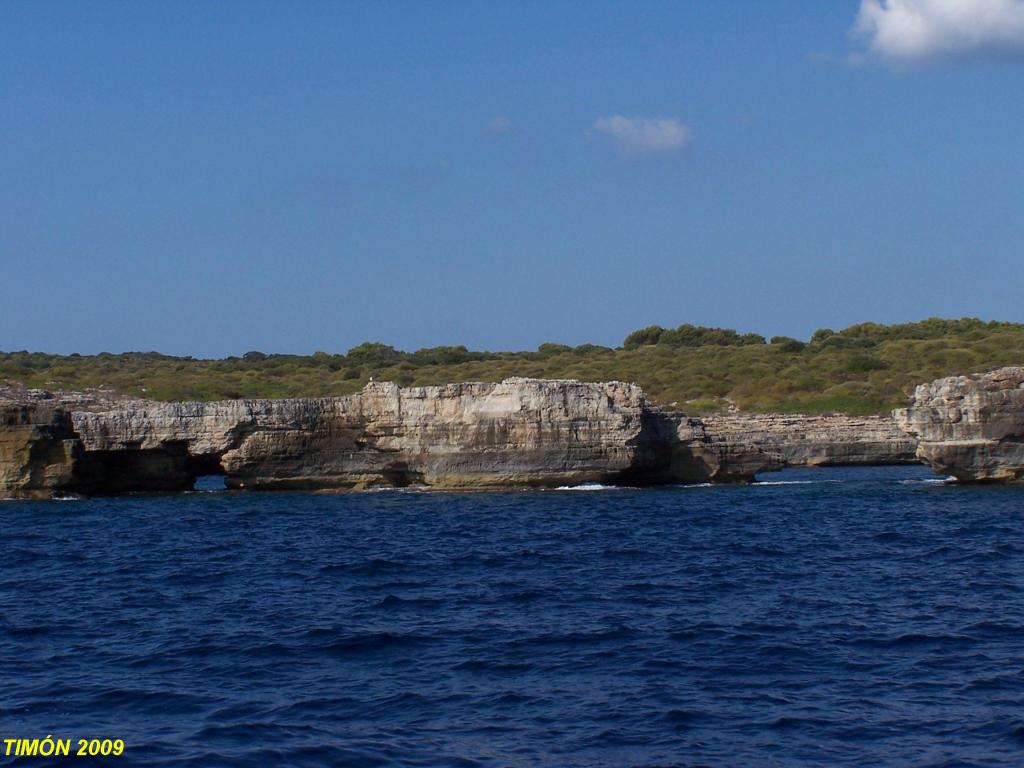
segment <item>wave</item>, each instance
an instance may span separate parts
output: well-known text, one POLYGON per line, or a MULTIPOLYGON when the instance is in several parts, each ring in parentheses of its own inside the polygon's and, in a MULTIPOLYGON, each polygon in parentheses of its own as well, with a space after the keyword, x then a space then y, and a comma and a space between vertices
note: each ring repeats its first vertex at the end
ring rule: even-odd
POLYGON ((362 489, 359 493, 370 494, 412 494, 428 492, 431 490, 430 486, 419 484, 404 486, 381 486, 362 489))
POLYGON ((559 632, 548 632, 520 639, 510 641, 508 644, 513 647, 552 646, 565 645, 571 646, 606 643, 633 638, 636 634, 635 630, 625 625, 617 625, 609 628, 588 631, 582 630, 559 632))
POLYGON ((900 483, 906 485, 917 485, 921 484, 930 485, 948 485, 957 484, 959 481, 954 476, 949 476, 942 478, 918 478, 901 480, 900 483))
POLYGON ((757 480, 752 484, 756 486, 774 486, 797 485, 828 484, 840 484, 844 482, 843 480, 831 479, 821 479, 819 480, 781 480, 765 481, 757 480))
POLYGON ((56 502, 85 501, 86 497, 79 495, 67 494, 65 495, 55 495, 50 497, 34 498, 26 498, 0 497, 0 502, 26 502, 39 501, 56 502))
POLYGON ((599 483, 585 483, 575 486, 559 486, 554 490, 563 491, 592 491, 615 490, 620 490, 622 486, 612 486, 599 483))

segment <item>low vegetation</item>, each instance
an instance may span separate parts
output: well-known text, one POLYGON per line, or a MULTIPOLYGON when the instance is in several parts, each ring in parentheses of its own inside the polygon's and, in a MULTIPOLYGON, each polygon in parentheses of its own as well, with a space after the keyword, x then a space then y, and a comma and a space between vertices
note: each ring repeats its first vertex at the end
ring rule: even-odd
POLYGON ((317 352, 310 356, 250 352, 240 357, 210 360, 168 356, 150 352, 61 356, 23 351, 0 353, 0 382, 55 389, 105 388, 162 400, 207 400, 232 398, 340 395, 358 391, 371 378, 413 386, 463 381, 497 381, 510 376, 637 381, 653 401, 698 414, 723 409, 732 404, 749 411, 879 413, 904 404, 915 385, 938 377, 1024 363, 1024 324, 963 319, 957 320, 934 319, 900 325, 858 324, 837 332, 821 329, 806 342, 786 337, 765 338, 732 330, 683 325, 671 330, 653 326, 629 334, 620 348, 546 343, 533 352, 476 352, 459 345, 404 352, 380 343, 364 343, 342 355, 317 352))

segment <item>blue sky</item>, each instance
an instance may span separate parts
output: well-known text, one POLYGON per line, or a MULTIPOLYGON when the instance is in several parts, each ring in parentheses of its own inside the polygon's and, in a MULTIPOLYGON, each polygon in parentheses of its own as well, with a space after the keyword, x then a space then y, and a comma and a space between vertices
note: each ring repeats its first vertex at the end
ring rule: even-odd
POLYGON ((367 339, 407 348, 462 343, 476 349, 524 349, 546 342, 618 344, 635 327, 688 322, 806 338, 815 328, 965 315, 1023 321, 1024 165, 1024 4, 1019 0, 809 0, 789 2, 331 2, 3 3, 0 13, 0 349, 84 353, 145 349, 207 357, 265 351, 342 351, 367 339))

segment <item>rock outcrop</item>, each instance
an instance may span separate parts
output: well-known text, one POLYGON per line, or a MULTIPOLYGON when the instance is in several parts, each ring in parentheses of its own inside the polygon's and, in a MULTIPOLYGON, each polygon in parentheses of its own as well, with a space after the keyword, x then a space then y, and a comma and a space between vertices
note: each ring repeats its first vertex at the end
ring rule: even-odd
POLYGON ((982 374, 944 378, 916 387, 912 406, 894 412, 897 424, 918 439, 917 455, 940 473, 949 474, 964 482, 990 482, 997 483, 1024 482, 1024 367, 1009 367, 982 374))
POLYGON ((47 498, 77 486, 88 461, 85 457, 72 422, 72 414, 78 410, 110 408, 126 400, 110 393, 98 392, 51 393, 47 391, 0 387, 0 498, 47 498))
POLYGON ((97 494, 188 489, 203 474, 223 473, 230 489, 354 489, 382 486, 421 485, 438 488, 537 487, 582 483, 645 484, 751 480, 756 472, 777 468, 777 459, 750 447, 714 443, 700 421, 660 411, 649 405, 635 384, 509 379, 500 383, 401 388, 393 384, 369 384, 362 392, 348 397, 226 401, 210 403, 165 403, 29 393, 7 397, 0 434, 0 495, 27 496, 67 493, 97 494))
POLYGON ((729 413, 706 416, 702 420, 712 443, 717 446, 738 447, 772 455, 785 466, 826 466, 881 465, 916 463, 916 440, 905 432, 891 416, 852 417, 840 414, 815 415, 770 413, 762 414, 729 413))
POLYGON ((73 454, 75 445, 69 416, 57 403, 9 402, 0 404, 0 497, 32 497, 49 495, 52 490, 64 487, 71 483, 71 471, 74 463, 73 454))

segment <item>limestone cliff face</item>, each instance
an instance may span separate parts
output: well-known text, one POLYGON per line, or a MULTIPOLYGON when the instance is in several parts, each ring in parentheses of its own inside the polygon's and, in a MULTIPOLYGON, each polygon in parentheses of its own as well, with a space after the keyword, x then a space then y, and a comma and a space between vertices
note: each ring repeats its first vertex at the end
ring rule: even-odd
POLYGON ((916 462, 916 440, 902 429, 891 416, 852 417, 839 414, 815 415, 770 413, 766 414, 729 413, 706 416, 701 419, 713 442, 731 446, 742 446, 774 456, 786 466, 819 466, 899 464, 916 462))
POLYGON ((71 471, 76 443, 73 438, 69 415, 56 402, 8 402, 0 405, 0 497, 9 496, 29 498, 48 495, 51 489, 63 487, 71 482, 71 471))
POLYGON ((894 412, 898 425, 919 439, 917 455, 939 472, 952 475, 965 482, 1024 482, 1024 367, 1008 367, 982 374, 944 378, 916 387, 912 406, 894 412))
POLYGON ((72 419, 74 412, 94 409, 110 409, 127 400, 115 394, 101 391, 52 393, 44 390, 30 390, 0 386, 0 498, 46 498, 67 491, 79 482, 76 470, 82 471, 88 463, 74 429, 72 419))
POLYGON ((440 488, 537 487, 591 482, 635 484, 750 481, 757 473, 790 466, 913 462, 916 439, 904 433, 891 418, 871 417, 725 414, 698 420, 650 407, 639 387, 631 384, 509 379, 502 382, 402 388, 390 383, 373 384, 348 397, 226 401, 209 403, 165 403, 125 398, 105 393, 58 393, 0 390, 0 496, 41 496, 65 492, 87 494, 186 490, 199 475, 224 473, 228 487, 251 489, 340 489, 416 485, 440 488))
POLYGON ((3 430, 10 444, 0 492, 10 495, 64 491, 90 493, 188 489, 197 475, 223 471, 229 487, 255 489, 342 489, 416 484, 444 488, 549 486, 593 481, 632 484, 750 480, 755 472, 775 466, 772 459, 758 451, 715 446, 700 422, 649 407, 640 388, 633 384, 509 379, 497 384, 457 384, 438 387, 400 388, 393 384, 370 384, 360 394, 335 398, 227 401, 212 403, 159 403, 135 400, 65 404, 57 397, 51 413, 35 408, 29 424, 11 424, 3 430), (63 453, 49 465, 37 458, 58 442, 63 453))
POLYGON ((498 384, 457 384, 440 387, 400 388, 393 384, 370 384, 357 396, 316 401, 264 401, 256 405, 240 441, 221 458, 230 483, 240 487, 409 485, 420 484, 437 487, 527 486, 617 480, 635 473, 658 472, 657 456, 647 454, 657 437, 644 427, 649 411, 638 386, 618 383, 597 384, 510 379, 498 384))

